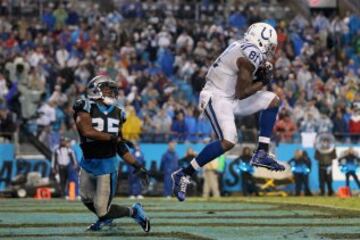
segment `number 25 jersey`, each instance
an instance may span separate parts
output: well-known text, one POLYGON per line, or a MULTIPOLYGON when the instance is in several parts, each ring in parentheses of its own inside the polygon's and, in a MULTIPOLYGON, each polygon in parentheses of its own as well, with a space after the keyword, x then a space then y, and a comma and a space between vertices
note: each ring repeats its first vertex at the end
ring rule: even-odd
MULTIPOLYGON (((123 123, 125 118, 124 113, 121 109, 115 106, 107 106, 93 101, 88 99, 81 99, 76 101, 73 108, 75 112, 74 117, 76 119, 77 114, 82 111, 90 114, 93 128, 98 131, 111 134, 117 136, 123 123)), ((85 159, 93 159, 110 158, 116 156, 117 152, 117 148, 116 144, 109 141, 101 141, 89 139, 84 136, 79 132, 80 137, 81 141, 81 148, 83 152, 85 159)))

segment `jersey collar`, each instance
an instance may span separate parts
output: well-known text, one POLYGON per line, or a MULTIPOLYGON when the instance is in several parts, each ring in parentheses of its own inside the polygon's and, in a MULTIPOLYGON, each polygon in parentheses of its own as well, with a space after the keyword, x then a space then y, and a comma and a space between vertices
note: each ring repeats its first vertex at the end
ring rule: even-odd
POLYGON ((114 107, 113 105, 108 106, 104 104, 96 103, 97 106, 102 113, 106 115, 113 111, 114 107))

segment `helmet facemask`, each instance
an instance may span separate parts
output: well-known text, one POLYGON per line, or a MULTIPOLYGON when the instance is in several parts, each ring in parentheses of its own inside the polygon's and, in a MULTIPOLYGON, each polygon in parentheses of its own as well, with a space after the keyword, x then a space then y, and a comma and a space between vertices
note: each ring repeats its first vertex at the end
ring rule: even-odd
POLYGON ((118 87, 115 81, 111 80, 109 77, 105 76, 97 76, 90 81, 88 85, 87 94, 88 98, 95 100, 102 100, 104 104, 108 105, 112 105, 116 102, 118 94, 118 87))
POLYGON ((98 87, 99 87, 102 97, 104 104, 108 105, 112 105, 116 102, 118 94, 118 88, 114 82, 103 82, 105 83, 100 83, 98 87))

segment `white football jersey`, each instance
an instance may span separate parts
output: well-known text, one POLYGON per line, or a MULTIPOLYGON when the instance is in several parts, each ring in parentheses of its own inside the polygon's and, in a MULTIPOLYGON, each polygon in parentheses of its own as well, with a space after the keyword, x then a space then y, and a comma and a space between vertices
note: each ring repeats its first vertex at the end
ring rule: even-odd
POLYGON ((206 77, 207 79, 207 85, 214 87, 218 90, 220 90, 220 94, 231 97, 235 94, 235 89, 239 70, 236 63, 238 58, 246 58, 254 65, 255 69, 253 73, 253 76, 261 63, 265 62, 265 56, 260 51, 258 47, 251 43, 247 41, 243 40, 239 40, 234 42, 227 47, 222 53, 215 61, 209 69, 206 77))

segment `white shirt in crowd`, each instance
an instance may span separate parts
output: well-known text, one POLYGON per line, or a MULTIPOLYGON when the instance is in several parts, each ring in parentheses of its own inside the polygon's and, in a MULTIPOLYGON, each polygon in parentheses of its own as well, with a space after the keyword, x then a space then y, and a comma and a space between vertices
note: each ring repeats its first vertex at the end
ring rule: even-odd
POLYGON ((62 68, 66 66, 66 61, 68 60, 69 56, 69 54, 67 50, 65 49, 58 49, 56 52, 56 59, 58 63, 62 68))
POLYGON ((36 123, 39 125, 43 126, 47 126, 49 125, 56 120, 56 113, 55 108, 51 106, 47 103, 41 106, 38 111, 40 113, 40 117, 37 119, 36 123))

